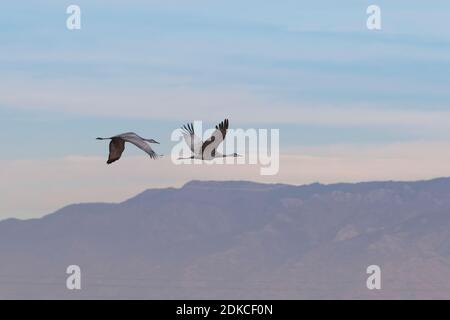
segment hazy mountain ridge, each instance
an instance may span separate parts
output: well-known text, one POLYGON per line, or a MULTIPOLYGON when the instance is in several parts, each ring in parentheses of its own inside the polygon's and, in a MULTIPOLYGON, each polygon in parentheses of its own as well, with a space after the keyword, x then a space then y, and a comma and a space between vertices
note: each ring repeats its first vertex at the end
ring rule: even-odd
POLYGON ((0 222, 0 297, 115 298, 369 298, 417 298, 450 297, 450 179, 442 178, 429 181, 411 182, 372 182, 348 184, 294 186, 279 184, 268 185, 242 181, 212 182, 193 181, 178 189, 173 188, 148 190, 124 202, 115 204, 80 204, 68 206, 43 218, 23 221, 11 219, 0 222), (83 289, 77 293, 65 289, 65 268, 70 264, 78 264, 82 267, 83 289), (382 267, 383 290, 376 292, 365 289, 366 266, 376 263, 382 267), (42 279, 48 279, 46 284, 41 284, 42 279))

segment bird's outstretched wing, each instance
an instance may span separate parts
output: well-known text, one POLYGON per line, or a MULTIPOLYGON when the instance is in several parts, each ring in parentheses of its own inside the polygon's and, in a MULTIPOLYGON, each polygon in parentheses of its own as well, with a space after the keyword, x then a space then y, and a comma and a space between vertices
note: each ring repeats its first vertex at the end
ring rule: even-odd
POLYGON ((195 134, 193 125, 192 123, 188 123, 181 128, 184 139, 186 143, 194 154, 198 154, 201 152, 201 148, 203 143, 201 139, 195 134))
POLYGON ((125 148, 125 142, 123 139, 119 138, 113 137, 110 142, 109 147, 109 155, 108 159, 107 164, 110 164, 120 159, 121 156, 125 148))
POLYGON ((133 144, 148 154, 152 159, 156 159, 160 157, 150 146, 148 143, 138 136, 134 134, 125 134, 120 137, 125 141, 133 144))
POLYGON ((202 146, 202 154, 207 154, 211 153, 212 156, 214 156, 216 151, 216 148, 224 141, 227 131, 229 124, 228 119, 226 119, 220 123, 216 128, 211 137, 204 142, 202 146))

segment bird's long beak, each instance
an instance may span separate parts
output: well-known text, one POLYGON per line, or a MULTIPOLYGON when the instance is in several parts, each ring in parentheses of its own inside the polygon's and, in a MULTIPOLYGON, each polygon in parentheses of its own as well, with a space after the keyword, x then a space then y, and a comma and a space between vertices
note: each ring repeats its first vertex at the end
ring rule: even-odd
POLYGON ((159 144, 161 144, 159 142, 155 141, 154 142, 154 143, 159 144))

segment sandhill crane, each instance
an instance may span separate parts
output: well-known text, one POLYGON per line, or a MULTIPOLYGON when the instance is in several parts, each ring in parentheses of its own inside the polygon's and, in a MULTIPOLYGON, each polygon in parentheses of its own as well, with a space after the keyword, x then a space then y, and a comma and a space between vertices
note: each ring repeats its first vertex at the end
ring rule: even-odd
POLYGON ((203 142, 199 137, 195 134, 193 124, 189 123, 185 125, 181 128, 184 139, 186 143, 190 148, 193 154, 192 156, 185 158, 178 158, 181 159, 190 159, 211 160, 215 158, 234 157, 239 157, 238 153, 228 154, 222 154, 216 151, 216 149, 225 139, 229 124, 228 119, 226 119, 218 125, 213 133, 210 138, 203 142))
POLYGON ((148 154, 150 158, 155 159, 159 157, 153 150, 148 143, 154 143, 158 144, 160 143, 152 139, 146 139, 141 137, 135 133, 129 132, 106 138, 97 137, 96 140, 111 140, 109 147, 109 157, 107 163, 108 165, 120 159, 121 156, 125 148, 125 141, 133 144, 148 154))

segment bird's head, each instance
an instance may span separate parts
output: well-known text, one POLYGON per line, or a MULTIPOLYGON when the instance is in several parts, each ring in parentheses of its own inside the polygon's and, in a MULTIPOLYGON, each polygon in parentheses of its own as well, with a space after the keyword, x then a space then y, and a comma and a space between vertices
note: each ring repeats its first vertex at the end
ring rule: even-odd
POLYGON ((236 153, 235 154, 234 152, 233 157, 240 157, 242 156, 236 153))

